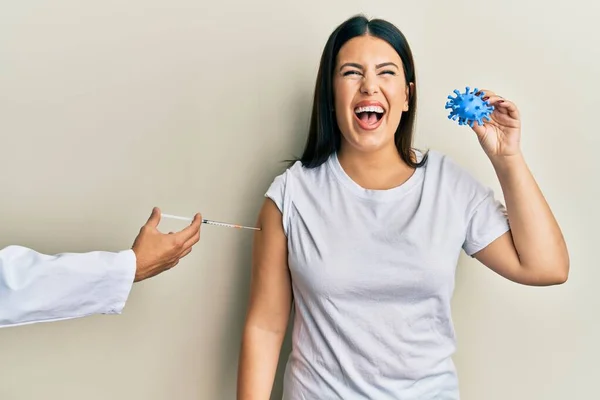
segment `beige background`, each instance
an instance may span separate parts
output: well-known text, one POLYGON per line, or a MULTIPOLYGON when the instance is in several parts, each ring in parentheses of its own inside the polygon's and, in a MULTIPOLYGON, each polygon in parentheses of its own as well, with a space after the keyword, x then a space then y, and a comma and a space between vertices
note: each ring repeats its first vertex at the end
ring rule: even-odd
MULTIPOLYGON (((444 103, 453 89, 468 85, 491 89, 516 102, 523 114, 523 147, 528 161, 563 228, 573 260, 569 283, 555 288, 531 288, 509 283, 472 260, 461 258, 454 307, 459 346, 456 358, 464 400, 592 399, 598 395, 600 318, 598 245, 599 133, 597 123, 600 62, 597 1, 573 0, 552 5, 540 0, 423 2, 305 1, 208 2, 187 0, 33 1, 1 1, 0 13, 0 247, 19 243, 47 253, 127 249, 154 204, 171 214, 190 215, 200 210, 206 218, 253 224, 264 193, 274 176, 282 171, 282 161, 300 153, 306 133, 315 73, 326 38, 336 25, 356 12, 387 18, 404 30, 414 50, 419 80, 418 146, 445 151, 500 194, 495 175, 471 131, 448 121, 444 103)), ((175 270, 135 286, 123 316, 104 316, 0 330, 0 400, 206 399, 234 399, 238 350, 249 280, 251 233, 204 225, 201 242, 175 270)), ((160 226, 165 231, 182 228, 182 224, 167 220, 160 226)), ((281 392, 277 383, 274 398, 281 392)))

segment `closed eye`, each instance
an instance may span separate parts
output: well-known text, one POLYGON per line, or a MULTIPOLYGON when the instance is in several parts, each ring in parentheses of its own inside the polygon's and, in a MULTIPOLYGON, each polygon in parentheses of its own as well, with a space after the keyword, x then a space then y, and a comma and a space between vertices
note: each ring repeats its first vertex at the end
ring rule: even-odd
MULTIPOLYGON (((345 71, 343 74, 343 76, 357 75, 361 75, 362 74, 358 71, 354 70, 349 70, 351 71, 345 71)), ((379 73, 380 75, 384 75, 386 74, 394 76, 398 74, 394 71, 390 70, 386 70, 379 73)))

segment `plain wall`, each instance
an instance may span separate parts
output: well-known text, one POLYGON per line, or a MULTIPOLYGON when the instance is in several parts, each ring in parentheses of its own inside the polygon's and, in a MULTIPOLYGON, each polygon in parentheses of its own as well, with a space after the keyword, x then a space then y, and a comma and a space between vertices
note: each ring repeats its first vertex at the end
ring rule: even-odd
MULTIPOLYGON (((416 60, 419 92, 417 146, 444 151, 502 196, 497 180, 472 131, 447 120, 446 95, 467 86, 490 89, 515 102, 523 115, 523 151, 565 234, 571 256, 571 275, 565 286, 535 289, 511 283, 464 256, 460 259, 453 313, 458 337, 457 363, 463 400, 543 400, 586 399, 597 396, 600 319, 598 243, 599 147, 597 115, 600 62, 597 2, 581 0, 557 3, 529 0, 496 2, 306 1, 207 2, 187 0, 147 0, 84 2, 78 0, 34 1, 3 1, 0 10, 0 247, 17 243, 48 253, 127 249, 155 204, 167 213, 190 215, 200 210, 206 218, 253 225, 268 185, 285 168, 284 160, 300 154, 305 139, 318 60, 329 33, 343 20, 359 11, 395 22, 409 38, 416 60)), ((174 270, 134 286, 123 316, 101 316, 0 330, 0 400, 234 399, 238 352, 248 292, 252 232, 204 225, 200 244, 174 270)), ((166 232, 184 227, 179 222, 164 221, 159 228, 166 232)), ((273 399, 282 392, 277 382, 273 399)), ((281 358, 290 350, 287 341, 281 358)))

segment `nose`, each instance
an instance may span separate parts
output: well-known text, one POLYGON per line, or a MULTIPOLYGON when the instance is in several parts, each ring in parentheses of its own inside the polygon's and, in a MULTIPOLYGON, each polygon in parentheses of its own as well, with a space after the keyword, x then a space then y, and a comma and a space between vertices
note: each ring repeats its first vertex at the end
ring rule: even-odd
POLYGON ((376 83, 376 79, 371 75, 373 74, 365 74, 364 78, 361 85, 361 93, 364 94, 368 95, 372 95, 378 92, 378 87, 376 83))

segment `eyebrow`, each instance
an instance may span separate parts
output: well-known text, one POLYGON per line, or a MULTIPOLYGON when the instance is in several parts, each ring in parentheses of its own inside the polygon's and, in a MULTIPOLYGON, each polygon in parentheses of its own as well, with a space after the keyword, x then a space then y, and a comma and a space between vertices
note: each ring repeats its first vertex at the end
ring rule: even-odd
MULTIPOLYGON (((344 68, 345 67, 354 67, 358 69, 363 69, 365 68, 361 65, 357 63, 344 63, 340 68, 340 70, 344 68)), ((399 69, 399 68, 395 63, 391 62, 385 62, 383 63, 375 65, 377 70, 386 66, 393 66, 399 69)))

